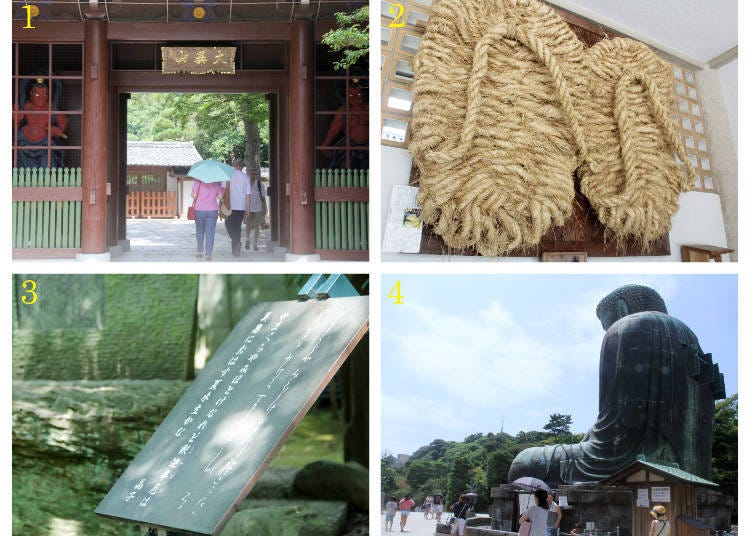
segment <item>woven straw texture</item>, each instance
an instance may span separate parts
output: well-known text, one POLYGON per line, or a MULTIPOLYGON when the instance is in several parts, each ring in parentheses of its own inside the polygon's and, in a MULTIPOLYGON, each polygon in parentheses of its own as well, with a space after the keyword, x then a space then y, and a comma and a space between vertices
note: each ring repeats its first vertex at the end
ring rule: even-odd
POLYGON ((618 43, 587 50, 570 28, 551 8, 536 0, 443 0, 433 13, 415 61, 414 104, 410 150, 420 171, 420 199, 424 221, 431 224, 449 247, 460 249, 473 247, 484 256, 502 255, 513 249, 533 247, 551 227, 563 225, 572 210, 574 193, 573 173, 581 166, 595 208, 608 216, 601 219, 616 237, 637 236, 646 244, 660 235, 656 225, 645 220, 658 220, 664 234, 685 181, 663 180, 663 173, 672 173, 670 141, 663 138, 664 115, 669 116, 670 104, 659 96, 672 95, 661 79, 663 63, 647 49, 618 43), (621 160, 619 127, 624 128, 627 147, 621 160), (636 161, 643 150, 650 155, 645 164, 636 161), (659 183, 660 191, 640 192, 659 183), (615 117, 615 95, 622 109, 615 117), (633 210, 632 204, 643 203, 643 210, 633 210))
POLYGON ((590 152, 589 159, 578 171, 581 182, 581 190, 596 211, 600 220, 617 241, 640 240, 644 248, 670 230, 672 217, 677 210, 680 191, 688 190, 695 181, 694 169, 687 165, 687 178, 673 157, 676 151, 682 160, 688 162, 682 144, 675 130, 672 117, 674 80, 671 66, 654 55, 648 46, 626 38, 600 41, 590 49, 586 57, 589 86, 589 99, 579 107, 582 112, 590 152))

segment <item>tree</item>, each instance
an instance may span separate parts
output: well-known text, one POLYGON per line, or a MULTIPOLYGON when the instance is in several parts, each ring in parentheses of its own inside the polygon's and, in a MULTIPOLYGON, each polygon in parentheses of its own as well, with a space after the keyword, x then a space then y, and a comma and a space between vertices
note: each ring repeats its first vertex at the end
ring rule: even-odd
POLYGON ((334 63, 334 68, 338 70, 345 70, 369 54, 369 6, 363 6, 350 14, 344 13, 336 13, 337 23, 339 27, 324 34, 321 41, 335 52, 343 52, 343 59, 334 63))
POLYGON ((570 427, 572 423, 572 416, 555 413, 553 413, 550 417, 549 421, 543 428, 554 434, 555 438, 558 438, 561 434, 570 435, 570 427))
POLYGON ((713 433, 712 469, 712 478, 720 487, 723 493, 738 498, 738 393, 716 403, 713 433))
POLYGON ((472 478, 471 472, 473 468, 469 456, 464 454, 454 457, 449 466, 448 481, 448 487, 446 496, 450 502, 458 498, 460 494, 466 491, 471 482, 472 478))
POLYGON ((193 141, 198 151, 204 159, 215 159, 229 162, 236 157, 244 157, 248 169, 258 169, 262 162, 261 154, 268 158, 268 120, 269 112, 268 103, 263 94, 171 94, 137 93, 131 98, 128 110, 128 139, 152 141, 193 141))

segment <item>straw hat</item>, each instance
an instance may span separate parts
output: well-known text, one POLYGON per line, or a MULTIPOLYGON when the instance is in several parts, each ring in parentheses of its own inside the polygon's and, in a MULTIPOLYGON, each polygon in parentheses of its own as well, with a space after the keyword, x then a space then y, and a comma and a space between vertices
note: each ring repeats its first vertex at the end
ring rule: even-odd
POLYGON ((655 519, 659 520, 663 520, 667 518, 666 511, 665 507, 661 505, 657 505, 650 511, 650 515, 655 519))

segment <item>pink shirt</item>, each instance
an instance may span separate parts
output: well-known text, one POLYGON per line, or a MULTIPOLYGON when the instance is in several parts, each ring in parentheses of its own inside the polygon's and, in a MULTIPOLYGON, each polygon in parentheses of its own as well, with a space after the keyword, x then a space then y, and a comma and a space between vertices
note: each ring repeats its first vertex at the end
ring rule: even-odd
POLYGON ((400 501, 399 508, 401 510, 409 510, 415 506, 415 504, 414 500, 410 499, 403 499, 400 501))
POLYGON ((194 206, 195 210, 204 211, 214 211, 218 210, 219 206, 216 198, 223 196, 223 188, 221 182, 209 183, 203 183, 199 181, 195 181, 192 190, 192 195, 198 195, 194 206))

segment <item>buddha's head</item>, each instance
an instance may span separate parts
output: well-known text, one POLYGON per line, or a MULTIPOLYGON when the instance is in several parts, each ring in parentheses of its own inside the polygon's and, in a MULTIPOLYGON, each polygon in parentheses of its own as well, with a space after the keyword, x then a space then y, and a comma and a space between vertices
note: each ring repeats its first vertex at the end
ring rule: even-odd
POLYGON ((620 319, 631 314, 647 311, 654 311, 667 313, 667 309, 663 299, 656 291, 648 287, 640 285, 625 285, 613 291, 600 301, 596 310, 597 315, 605 331, 613 324, 620 319))

